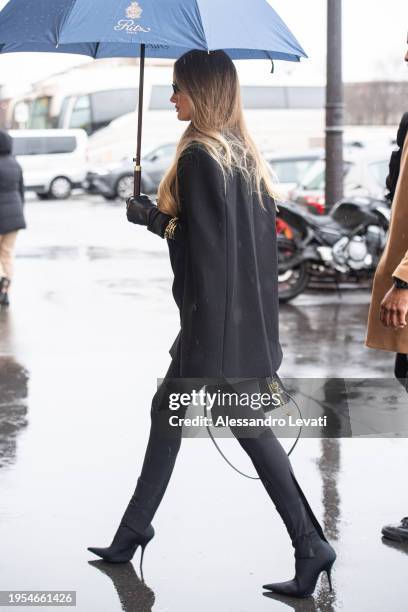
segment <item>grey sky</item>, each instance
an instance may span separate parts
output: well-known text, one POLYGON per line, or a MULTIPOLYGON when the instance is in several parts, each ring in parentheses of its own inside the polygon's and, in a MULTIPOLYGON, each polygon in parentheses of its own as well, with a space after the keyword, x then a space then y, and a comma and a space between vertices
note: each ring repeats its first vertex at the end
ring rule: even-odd
MULTIPOLYGON (((385 62, 398 62, 400 67, 404 69, 403 57, 407 47, 408 15, 408 0, 343 0, 343 46, 344 78, 348 81, 380 78, 380 63, 385 62)), ((271 0, 270 2, 296 35, 311 59, 304 61, 314 78, 325 78, 326 49, 326 21, 327 4, 326 0, 271 0)), ((407 71, 399 71, 399 78, 408 76, 407 71)), ((301 66, 296 66, 297 73, 301 66)))
MULTIPOLYGON (((408 0, 343 0, 344 12, 344 46, 343 50, 344 62, 344 77, 345 81, 365 80, 375 78, 408 78, 408 71, 402 60, 407 47, 408 15, 408 0)), ((271 4, 290 27, 308 54, 310 59, 294 64, 286 62, 276 62, 275 74, 270 74, 270 62, 258 61, 237 61, 241 81, 268 84, 272 84, 289 80, 294 83, 323 84, 325 79, 326 33, 326 0, 269 0, 271 4)), ((47 54, 11 54, 0 56, 0 84, 7 84, 13 88, 25 89, 29 83, 76 64, 91 60, 78 56, 51 56, 47 54)), ((0 0, 0 7, 6 4, 5 0, 0 0)), ((248 11, 252 3, 248 0, 248 11)))

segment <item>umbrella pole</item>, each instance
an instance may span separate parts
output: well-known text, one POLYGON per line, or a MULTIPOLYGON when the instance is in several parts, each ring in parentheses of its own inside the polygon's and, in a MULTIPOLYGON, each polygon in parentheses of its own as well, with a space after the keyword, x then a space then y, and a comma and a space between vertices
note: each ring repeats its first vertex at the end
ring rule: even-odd
POLYGON ((134 197, 139 196, 141 189, 141 148, 142 126, 143 102, 144 69, 145 57, 145 44, 142 43, 140 53, 140 63, 139 86, 138 118, 137 139, 137 143, 136 158, 132 159, 135 163, 134 178, 134 197))

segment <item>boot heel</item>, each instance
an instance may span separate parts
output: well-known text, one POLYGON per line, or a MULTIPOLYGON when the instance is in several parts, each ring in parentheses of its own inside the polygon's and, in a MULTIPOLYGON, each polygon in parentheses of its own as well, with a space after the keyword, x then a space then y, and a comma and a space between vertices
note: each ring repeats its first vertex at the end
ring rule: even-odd
POLYGON ((139 565, 140 569, 141 575, 143 571, 142 567, 144 554, 144 552, 146 547, 148 542, 147 542, 143 545, 141 545, 141 549, 140 566, 139 565))
POLYGON ((327 578, 329 585, 329 590, 331 593, 332 589, 331 572, 332 566, 334 562, 330 565, 330 567, 325 570, 326 572, 327 578))

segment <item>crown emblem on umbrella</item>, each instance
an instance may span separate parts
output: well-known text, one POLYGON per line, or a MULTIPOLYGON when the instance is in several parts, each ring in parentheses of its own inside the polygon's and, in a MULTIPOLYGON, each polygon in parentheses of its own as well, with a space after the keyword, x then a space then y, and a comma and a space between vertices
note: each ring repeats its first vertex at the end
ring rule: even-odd
POLYGON ((132 2, 130 6, 126 9, 126 14, 129 19, 136 19, 140 17, 143 11, 143 9, 139 6, 138 2, 132 2))

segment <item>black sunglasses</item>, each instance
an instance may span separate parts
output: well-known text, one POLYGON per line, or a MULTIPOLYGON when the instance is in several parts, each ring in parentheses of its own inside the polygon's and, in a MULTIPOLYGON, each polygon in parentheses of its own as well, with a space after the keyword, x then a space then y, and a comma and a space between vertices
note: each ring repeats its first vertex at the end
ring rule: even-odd
POLYGON ((180 92, 181 91, 179 87, 176 83, 173 82, 172 85, 173 90, 174 94, 176 94, 180 92))

